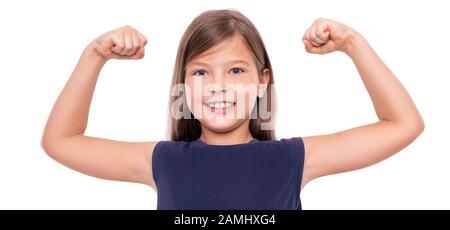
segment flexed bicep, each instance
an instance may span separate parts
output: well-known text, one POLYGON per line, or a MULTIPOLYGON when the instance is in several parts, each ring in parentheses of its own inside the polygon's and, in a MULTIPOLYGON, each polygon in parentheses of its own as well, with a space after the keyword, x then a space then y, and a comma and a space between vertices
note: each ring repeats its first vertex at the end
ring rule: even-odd
POLYGON ((42 146, 48 155, 60 163, 76 171, 95 177, 103 179, 140 183, 148 185, 156 190, 156 187, 153 179, 152 170, 152 154, 156 142, 126 142, 86 136, 84 135, 76 135, 68 138, 52 139, 46 139, 42 146))
POLYGON ((312 179, 331 174, 353 170, 368 166, 387 158, 405 147, 421 134, 424 129, 424 122, 410 95, 397 78, 371 47, 365 38, 353 29, 341 23, 325 19, 318 19, 305 33, 304 40, 306 51, 310 53, 322 54, 340 50, 351 58, 372 101, 376 114, 380 118, 378 122, 331 134, 305 137, 305 168, 302 186, 312 179))
POLYGON ((378 122, 326 135, 321 135, 304 137, 305 151, 305 155, 304 184, 316 178, 327 175, 359 169, 372 165, 385 159, 400 151, 417 138, 421 131, 419 127, 410 126, 401 124, 394 123, 382 120, 378 122))

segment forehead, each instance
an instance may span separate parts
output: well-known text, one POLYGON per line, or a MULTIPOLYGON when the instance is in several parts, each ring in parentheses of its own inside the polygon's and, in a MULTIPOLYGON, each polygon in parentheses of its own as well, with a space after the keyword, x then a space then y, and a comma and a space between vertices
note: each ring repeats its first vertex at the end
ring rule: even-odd
POLYGON ((188 64, 197 62, 208 63, 215 63, 219 64, 228 62, 229 60, 233 60, 238 59, 246 61, 250 64, 254 64, 253 60, 253 56, 241 35, 236 34, 226 39, 217 45, 209 49, 208 50, 192 59, 188 64))

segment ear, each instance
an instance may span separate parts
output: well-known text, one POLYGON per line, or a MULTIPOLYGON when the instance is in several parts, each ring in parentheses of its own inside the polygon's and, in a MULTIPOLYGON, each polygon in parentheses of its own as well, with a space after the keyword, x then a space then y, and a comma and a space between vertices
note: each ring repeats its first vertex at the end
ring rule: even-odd
POLYGON ((263 69, 262 74, 260 78, 260 81, 258 87, 258 97, 261 98, 263 97, 266 92, 268 84, 269 84, 271 74, 269 69, 268 68, 264 68, 266 69, 263 69))

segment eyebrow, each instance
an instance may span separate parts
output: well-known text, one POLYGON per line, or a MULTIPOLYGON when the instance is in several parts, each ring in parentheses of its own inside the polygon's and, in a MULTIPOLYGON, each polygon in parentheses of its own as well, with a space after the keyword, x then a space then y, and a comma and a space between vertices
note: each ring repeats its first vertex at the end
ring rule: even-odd
POLYGON ((238 59, 239 60, 234 60, 227 63, 230 64, 235 64, 242 63, 243 64, 250 65, 247 61, 238 59))
MULTIPOLYGON (((236 64, 240 63, 248 65, 250 65, 247 61, 240 59, 235 59, 237 60, 233 60, 226 63, 229 65, 230 64, 236 64)), ((195 62, 188 63, 187 65, 201 65, 210 67, 210 65, 208 63, 204 62, 195 61, 195 62)))

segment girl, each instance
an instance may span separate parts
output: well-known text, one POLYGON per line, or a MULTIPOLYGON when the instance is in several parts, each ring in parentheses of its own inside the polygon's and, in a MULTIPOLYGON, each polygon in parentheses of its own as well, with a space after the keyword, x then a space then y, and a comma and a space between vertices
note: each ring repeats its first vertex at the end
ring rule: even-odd
POLYGON ((318 19, 305 32, 303 42, 307 53, 324 54, 340 50, 352 59, 371 98, 379 121, 374 123, 331 134, 275 140, 273 125, 275 110, 274 79, 270 61, 260 35, 252 23, 238 11, 215 10, 202 13, 189 25, 180 42, 174 70, 169 108, 169 121, 170 141, 124 142, 86 136, 84 132, 87 125, 89 109, 97 79, 104 64, 111 59, 139 59, 143 57, 147 39, 131 26, 125 26, 101 35, 86 47, 73 73, 58 98, 50 115, 40 144, 49 156, 70 168, 98 178, 143 183, 157 191, 158 197, 157 209, 301 209, 300 190, 310 181, 323 176, 362 168, 376 163, 398 152, 417 138, 424 129, 424 123, 419 112, 404 87, 377 55, 361 34, 346 25, 328 19, 318 19))

